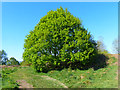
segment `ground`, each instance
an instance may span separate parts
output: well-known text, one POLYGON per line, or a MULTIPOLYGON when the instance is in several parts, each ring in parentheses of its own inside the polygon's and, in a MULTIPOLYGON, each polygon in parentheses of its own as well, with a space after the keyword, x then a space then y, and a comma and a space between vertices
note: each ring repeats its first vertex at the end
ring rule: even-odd
MULTIPOLYGON (((101 68, 97 70, 94 70, 91 68, 87 70, 78 70, 64 69, 60 71, 53 70, 48 72, 49 73, 38 73, 34 71, 31 67, 16 67, 11 66, 7 67, 7 68, 4 73, 5 73, 4 76, 5 78, 3 84, 3 88, 9 87, 16 88, 14 87, 23 88, 117 88, 118 83, 117 80, 118 79, 117 72, 118 69, 117 64, 117 59, 114 58, 115 57, 117 58, 117 55, 112 55, 114 54, 108 56, 110 56, 110 60, 109 58, 108 63, 109 65, 105 68, 101 68), (8 83, 9 82, 11 83, 8 83)), ((1 66, 4 68, 7 66, 1 66)))

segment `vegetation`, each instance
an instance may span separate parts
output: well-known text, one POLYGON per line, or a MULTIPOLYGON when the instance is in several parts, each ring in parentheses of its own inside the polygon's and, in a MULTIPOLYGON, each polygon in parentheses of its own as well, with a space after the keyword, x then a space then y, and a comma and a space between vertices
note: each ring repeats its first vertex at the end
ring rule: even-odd
POLYGON ((14 57, 11 57, 9 61, 6 53, 4 50, 0 51, 0 56, 1 64, 4 64, 5 67, 1 68, 3 69, 1 74, 2 78, 0 78, 1 81, 2 79, 2 88, 19 88, 20 82, 16 82, 21 80, 23 80, 27 82, 27 83, 23 83, 27 86, 29 82, 29 84, 35 88, 116 88, 118 87, 117 72, 118 68, 117 63, 118 60, 114 57, 111 57, 107 50, 105 50, 105 47, 102 41, 99 41, 95 42, 92 37, 92 36, 82 25, 81 21, 77 18, 72 15, 69 11, 65 10, 64 11, 62 7, 56 11, 49 11, 46 16, 40 19, 40 21, 37 25, 33 31, 31 31, 29 35, 27 35, 25 40, 23 57, 24 61, 20 63, 21 66, 16 67, 12 66, 6 66, 9 65, 19 65, 19 63, 14 57))
POLYGON ((113 42, 113 51, 116 53, 120 54, 120 47, 119 49, 120 41, 117 39, 116 38, 113 42))
POLYGON ((11 78, 10 76, 9 78, 9 74, 13 73, 13 72, 17 71, 17 68, 15 67, 13 68, 3 68, 2 71, 2 88, 17 88, 18 86, 18 85, 15 80, 14 82, 11 78))
POLYGON ((83 68, 83 66, 86 66, 89 62, 89 64, 93 62, 95 55, 96 57, 97 51, 96 43, 92 38, 90 32, 87 31, 82 25, 81 21, 77 18, 72 15, 69 11, 65 10, 64 11, 62 7, 59 9, 56 10, 58 11, 52 11, 52 10, 47 13, 47 15, 40 19, 40 22, 36 25, 34 30, 30 32, 30 34, 26 36, 24 47, 23 59, 29 63, 31 63, 34 68, 38 71, 42 71, 46 72, 52 69, 58 68, 56 69, 66 68, 70 67, 74 69, 75 68, 83 68))
POLYGON ((25 61, 23 61, 19 64, 22 66, 28 66, 29 64, 25 61))
POLYGON ((11 57, 10 60, 8 60, 6 65, 20 65, 18 61, 13 57, 11 57))
POLYGON ((0 90, 2 89, 2 79, 1 75, 2 73, 2 69, 0 67, 0 90))
POLYGON ((1 51, 0 52, 0 65, 20 65, 18 61, 13 57, 12 57, 9 59, 8 60, 7 53, 3 50, 1 51))
POLYGON ((97 40, 97 45, 98 53, 101 54, 108 54, 110 53, 106 50, 106 46, 105 45, 102 37, 101 36, 99 40, 97 40))
POLYGON ((117 65, 115 65, 115 62, 117 62, 117 59, 113 57, 111 57, 107 62, 109 63, 106 68, 101 68, 97 70, 95 70, 92 68, 91 68, 87 70, 78 70, 80 69, 73 70, 69 68, 68 69, 64 69, 59 71, 60 70, 54 70, 50 71, 47 73, 42 73, 35 72, 33 68, 29 67, 20 67, 14 68, 9 70, 5 69, 5 72, 2 73, 6 73, 7 71, 6 77, 10 78, 3 82, 3 86, 4 88, 5 86, 4 82, 5 83, 6 83, 10 80, 13 80, 9 82, 9 86, 12 82, 11 87, 18 87, 16 86, 20 83, 12 83, 18 80, 23 80, 27 81, 27 83, 31 84, 35 88, 66 88, 64 87, 73 88, 117 88, 118 82, 116 79, 117 65))
POLYGON ((8 61, 7 54, 4 50, 3 50, 1 51, 0 52, 0 65, 6 65, 7 59, 8 61))
POLYGON ((97 43, 97 48, 99 52, 104 52, 105 48, 105 46, 103 42, 103 41, 98 40, 97 43))

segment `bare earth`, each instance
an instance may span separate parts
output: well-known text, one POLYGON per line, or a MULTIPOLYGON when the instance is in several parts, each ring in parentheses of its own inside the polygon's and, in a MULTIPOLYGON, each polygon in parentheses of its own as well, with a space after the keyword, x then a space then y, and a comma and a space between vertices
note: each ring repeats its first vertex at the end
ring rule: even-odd
POLYGON ((7 68, 5 67, 9 68, 16 67, 20 67, 20 65, 14 65, 10 66, 4 65, 0 65, 0 68, 7 68))

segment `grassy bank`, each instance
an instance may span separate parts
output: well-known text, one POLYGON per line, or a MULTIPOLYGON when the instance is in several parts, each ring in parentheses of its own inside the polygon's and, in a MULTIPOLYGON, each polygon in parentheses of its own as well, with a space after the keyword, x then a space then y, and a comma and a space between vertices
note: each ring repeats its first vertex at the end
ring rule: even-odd
POLYGON ((14 68, 4 68, 2 71, 2 88, 17 88, 18 87, 18 83, 17 85, 16 81, 12 80, 13 79, 8 76, 19 69, 16 67, 12 67, 14 68))
POLYGON ((0 90, 2 89, 2 77, 1 76, 2 72, 2 68, 0 68, 0 90))
POLYGON ((20 84, 15 82, 18 80, 24 80, 28 83, 30 84, 35 88, 67 88, 117 88, 118 86, 118 80, 116 80, 117 75, 116 73, 118 69, 118 66, 115 64, 117 61, 118 60, 113 57, 111 57, 108 61, 109 65, 107 67, 98 69, 99 70, 93 70, 95 69, 91 68, 87 70, 78 70, 80 69, 74 70, 68 69, 64 69, 60 71, 54 70, 50 71, 47 73, 38 73, 34 71, 31 67, 18 67, 11 69, 14 71, 9 72, 9 71, 5 70, 4 74, 5 72, 6 74, 5 79, 3 83, 3 88, 7 88, 7 86, 5 85, 9 84, 9 87, 13 88, 14 87, 19 87, 16 85, 20 84), (13 80, 9 82, 8 82, 9 80, 13 80), (10 73, 6 73, 7 72, 8 72, 10 73))

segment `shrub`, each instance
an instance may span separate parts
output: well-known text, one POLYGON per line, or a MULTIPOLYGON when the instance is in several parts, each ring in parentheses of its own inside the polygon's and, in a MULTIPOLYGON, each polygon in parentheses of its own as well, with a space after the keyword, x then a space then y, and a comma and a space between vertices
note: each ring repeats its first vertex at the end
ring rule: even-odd
POLYGON ((20 65, 18 61, 13 57, 11 57, 8 61, 7 59, 6 65, 20 65))
POLYGON ((32 31, 30 31, 29 35, 27 35, 25 40, 24 47, 23 59, 29 63, 31 63, 34 68, 38 71, 47 71, 50 69, 60 68, 69 67, 76 67, 81 65, 85 65, 87 63, 92 62, 92 57, 93 59, 97 52, 96 46, 96 42, 92 39, 90 32, 87 31, 82 25, 80 20, 72 15, 69 11, 65 10, 61 7, 55 11, 49 11, 44 17, 40 19, 40 22, 36 25, 34 30, 32 31))
POLYGON ((25 62, 27 61, 23 61, 19 64, 22 66, 30 66, 32 64, 25 62))

